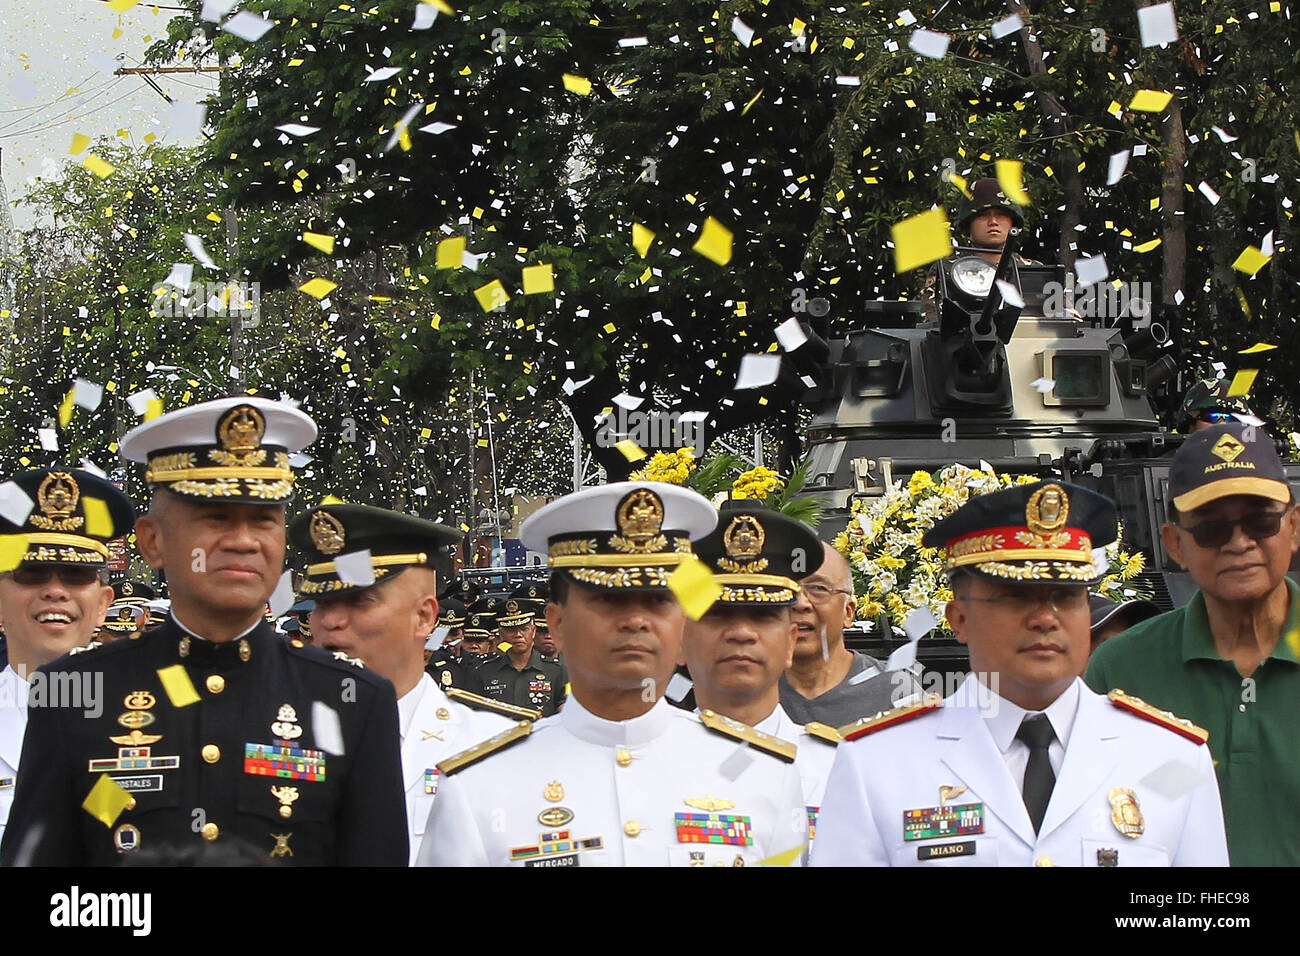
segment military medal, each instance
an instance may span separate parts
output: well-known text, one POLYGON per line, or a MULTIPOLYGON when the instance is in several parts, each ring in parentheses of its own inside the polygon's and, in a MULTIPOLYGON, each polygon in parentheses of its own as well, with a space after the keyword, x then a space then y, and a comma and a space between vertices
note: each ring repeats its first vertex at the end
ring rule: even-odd
POLYGON ((538 814, 538 822, 550 828, 562 827, 573 820, 574 814, 571 809, 559 806, 546 808, 538 814))
POLYGON ((715 798, 707 794, 705 798, 688 798, 684 801, 687 806, 697 809, 716 812, 717 811, 735 808, 734 802, 725 799, 715 798))
POLYGON ((551 781, 546 784, 543 791, 543 796, 548 802, 557 803, 563 799, 565 792, 561 783, 557 781, 551 781))
POLYGON ((279 708, 276 721, 271 724, 271 730, 274 735, 284 740, 294 740, 301 736, 303 732, 302 728, 298 725, 296 711, 292 706, 286 703, 279 708))
POLYGON ((299 797, 298 788, 286 786, 272 786, 270 790, 280 803, 279 812, 281 817, 287 819, 292 816, 292 805, 299 797))
POLYGON ((288 846, 288 841, 291 837, 292 833, 284 834, 269 834, 276 842, 269 855, 273 858, 277 858, 294 855, 292 849, 288 846))
POLYGON ((964 785, 957 786, 949 785, 943 785, 939 787, 940 797, 940 808, 943 808, 948 800, 954 799, 967 791, 968 787, 964 785))
POLYGON ((984 833, 984 808, 982 803, 903 810, 904 841, 923 840, 984 833))
POLYGON ((1117 831, 1129 839, 1136 839, 1144 833, 1145 825, 1134 790, 1123 788, 1114 788, 1109 793, 1108 799, 1111 805, 1111 820, 1117 831))

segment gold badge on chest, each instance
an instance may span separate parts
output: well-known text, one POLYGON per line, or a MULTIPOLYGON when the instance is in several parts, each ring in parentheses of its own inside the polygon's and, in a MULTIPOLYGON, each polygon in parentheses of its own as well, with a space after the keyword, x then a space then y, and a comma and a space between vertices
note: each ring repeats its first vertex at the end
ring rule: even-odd
POLYGON ((557 781, 551 781, 546 784, 543 791, 543 796, 548 802, 557 803, 563 799, 565 794, 563 785, 557 781))
POLYGON ((1114 788, 1109 793, 1109 800, 1111 807, 1111 820, 1117 831, 1129 839, 1136 839, 1144 833, 1145 826, 1138 800, 1133 790, 1125 788, 1114 788))

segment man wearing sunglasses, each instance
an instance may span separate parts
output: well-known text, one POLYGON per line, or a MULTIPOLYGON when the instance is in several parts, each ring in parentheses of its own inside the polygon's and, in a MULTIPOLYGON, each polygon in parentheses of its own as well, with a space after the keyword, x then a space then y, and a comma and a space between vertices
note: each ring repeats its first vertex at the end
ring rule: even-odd
POLYGON ((1156 706, 1173 710, 1207 728, 1216 765, 1233 865, 1300 865, 1300 826, 1293 809, 1300 796, 1300 763, 1295 758, 1295 740, 1300 731, 1300 659, 1289 635, 1300 635, 1300 591, 1285 575, 1300 545, 1300 524, 1287 478, 1272 438, 1262 430, 1234 422, 1195 432, 1177 450, 1170 469, 1169 491, 1172 502, 1161 539, 1172 558, 1187 569, 1199 589, 1187 605, 1151 619, 1106 642, 1093 655, 1085 676, 1090 686, 1102 692, 1118 686, 1156 706))
POLYGON ((945 613, 956 637, 969 646, 971 675, 943 701, 935 697, 839 728, 843 736, 825 790, 812 857, 813 865, 972 866, 1219 866, 1227 864, 1222 812, 1204 730, 1117 692, 1106 698, 1089 690, 1079 678, 1090 648, 1088 587, 1102 578, 1092 551, 1116 539, 1116 507, 1096 492, 1058 481, 1042 481, 976 497, 926 532, 922 546, 942 548, 955 595, 945 613))
MULTIPOLYGON (((9 663, 0 673, 0 837, 4 832, 17 781, 29 705, 55 704, 41 687, 33 698, 29 684, 36 669, 90 642, 105 616, 115 592, 104 583, 109 541, 130 531, 136 515, 128 499, 110 481, 77 469, 49 468, 20 473, 0 486, 0 492, 11 507, 31 508, 21 521, 12 509, 0 523, 0 534, 24 548, 15 567, 0 574, 0 620, 8 637, 9 663)), ((81 703, 88 711, 104 703, 91 700, 93 683, 81 703)))

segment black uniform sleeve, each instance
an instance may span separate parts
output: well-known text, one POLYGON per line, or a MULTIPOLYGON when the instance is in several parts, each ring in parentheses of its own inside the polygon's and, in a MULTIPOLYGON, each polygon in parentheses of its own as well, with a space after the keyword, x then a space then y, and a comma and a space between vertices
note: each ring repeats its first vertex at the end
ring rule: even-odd
POLYGON ((339 866, 408 866, 409 844, 405 797, 402 784, 399 723, 396 699, 391 684, 385 681, 374 693, 359 736, 349 778, 345 786, 339 809, 339 866))
POLYGON ((85 810, 80 807, 96 778, 88 773, 82 775, 86 793, 73 793, 76 780, 71 768, 66 742, 68 738, 61 728, 62 723, 76 715, 59 707, 30 706, 13 801, 0 848, 0 865, 7 867, 22 866, 79 866, 84 864, 81 835, 85 810))
POLYGON ((455 678, 454 686, 466 691, 483 695, 483 682, 473 669, 464 665, 459 665, 454 674, 455 678))

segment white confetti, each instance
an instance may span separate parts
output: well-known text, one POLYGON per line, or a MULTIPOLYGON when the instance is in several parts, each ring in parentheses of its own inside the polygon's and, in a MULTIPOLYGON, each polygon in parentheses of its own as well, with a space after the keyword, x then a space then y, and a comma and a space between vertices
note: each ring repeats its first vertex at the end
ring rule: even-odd
POLYGON ((908 669, 915 663, 918 645, 916 639, 912 639, 899 647, 891 653, 886 663, 886 672, 908 669))
POLYGON ((1107 185, 1114 185, 1118 183, 1122 177, 1127 167, 1130 156, 1130 150, 1124 150, 1110 155, 1107 181, 1107 185))
POLYGON ((644 36, 623 38, 618 41, 619 48, 642 47, 648 45, 648 38, 644 36))
POLYGON ((731 31, 745 47, 750 47, 755 31, 742 21, 739 17, 734 17, 731 23, 731 31))
POLYGON ((1160 766, 1140 780, 1139 784, 1152 790, 1171 801, 1175 801, 1199 787, 1205 780, 1196 769, 1180 761, 1170 761, 1160 766))
POLYGON ((1166 2, 1136 9, 1142 48, 1161 46, 1178 40, 1175 13, 1172 2, 1166 2))
POLYGON ((133 413, 138 416, 143 416, 148 410, 149 403, 158 399, 157 393, 152 388, 146 388, 127 397, 127 402, 133 413))
POLYGON ((37 431, 40 443, 43 450, 52 451, 57 451, 59 447, 56 430, 52 428, 42 428, 37 431))
POLYGON ((170 134, 183 143, 197 139, 201 136, 206 115, 207 107, 201 104, 173 101, 168 108, 167 127, 170 134))
POLYGON ((88 458, 80 458, 80 464, 83 470, 103 478, 107 478, 107 473, 94 462, 88 458))
POLYGON ((742 357, 738 374, 734 389, 739 390, 762 388, 775 382, 779 374, 781 356, 765 354, 747 354, 742 357))
POLYGON ((438 121, 418 128, 420 131, 438 135, 453 129, 457 129, 457 124, 452 124, 438 121))
POLYGON ((268 601, 271 616, 277 618, 285 614, 294 605, 294 594, 292 576, 292 572, 286 570, 280 577, 275 588, 268 601))
POLYGON ((635 410, 641 406, 645 401, 644 397, 633 396, 626 393, 621 393, 612 399, 615 404, 630 411, 635 410))
POLYGON ((1228 133, 1218 126, 1212 126, 1212 130, 1220 139, 1224 143, 1228 143, 1236 141, 1239 138, 1234 135, 1228 133))
POLYGON ((204 0, 200 15, 201 19, 208 22, 219 23, 235 6, 238 0, 204 0))
POLYGON ((332 708, 320 701, 313 701, 311 710, 312 736, 317 748, 334 755, 345 755, 345 746, 339 716, 332 708))
POLYGON ((666 696, 671 700, 675 702, 680 702, 684 700, 693 687, 693 682, 688 678, 678 673, 674 672, 670 678, 666 690, 666 696))
POLYGON ((1212 205, 1216 205, 1220 200, 1220 194, 1216 191, 1203 180, 1198 187, 1199 190, 1212 205))
POLYGON ((185 244, 187 248, 196 259, 205 267, 211 269, 217 269, 217 265, 210 257, 206 251, 201 237, 191 233, 185 233, 184 238, 185 244))
POLYGON ((1088 286, 1105 280, 1109 274, 1104 255, 1079 258, 1075 264, 1075 271, 1078 282, 1081 286, 1088 286))
POLYGON ((401 67, 388 66, 377 69, 370 74, 362 81, 366 83, 380 82, 400 73, 402 69, 401 67))
POLYGON ((163 281, 163 285, 169 285, 183 292, 189 287, 193 279, 193 264, 187 263, 174 263, 168 275, 163 281))
POLYGON ((925 606, 920 606, 915 608, 905 617, 902 626, 910 641, 916 641, 923 637, 937 627, 939 622, 929 607, 925 606))
POLYGON ((0 485, 0 516, 14 525, 20 526, 24 524, 35 504, 22 488, 12 481, 7 481, 0 485))
POLYGON ((778 342, 786 352, 793 352, 807 342, 807 336, 797 318, 792 317, 776 328, 775 332, 778 342))
POLYGON ((942 33, 925 29, 919 29, 913 32, 909 40, 909 48, 919 54, 930 58, 941 59, 945 56, 950 40, 949 35, 942 33))
POLYGON ((436 19, 437 11, 433 6, 422 2, 417 2, 414 21, 411 27, 412 30, 426 30, 430 28, 436 19))
POLYGON ((335 568, 339 578, 342 582, 365 587, 373 584, 375 580, 374 569, 371 552, 367 549, 336 556, 334 560, 335 568))
POLYGON ((249 42, 254 42, 259 39, 274 26, 274 23, 248 11, 242 11, 223 24, 220 29, 239 37, 249 42))
POLYGON ((288 123, 277 126, 276 129, 294 136, 301 137, 313 134, 319 131, 319 127, 295 123, 288 123))
POLYGON ((1015 13, 993 24, 992 29, 992 35, 994 39, 999 39, 1016 32, 1023 28, 1024 24, 1022 19, 1015 13))
POLYGON ((1030 383, 1040 394, 1046 394, 1051 392, 1055 387, 1055 381, 1049 378, 1041 377, 1030 383))
POLYGON ((999 279, 996 284, 1002 296, 1003 301, 1008 305, 1017 308, 1023 308, 1025 304, 1020 292, 1018 288, 1008 281, 999 279))
POLYGON ((74 381, 74 404, 92 411, 96 410, 102 401, 103 387, 85 379, 79 378, 74 381))
POLYGON ((721 774, 729 780, 734 782, 752 764, 754 759, 746 744, 741 744, 720 764, 718 769, 721 774))

